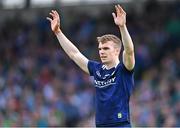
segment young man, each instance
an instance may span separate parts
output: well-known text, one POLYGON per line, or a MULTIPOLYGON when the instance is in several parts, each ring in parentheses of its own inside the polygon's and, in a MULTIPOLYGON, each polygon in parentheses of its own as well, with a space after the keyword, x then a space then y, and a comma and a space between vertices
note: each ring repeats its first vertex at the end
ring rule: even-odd
POLYGON ((94 82, 96 90, 96 126, 102 126, 114 127, 112 126, 121 127, 130 127, 129 101, 130 97, 134 84, 133 75, 133 71, 135 63, 134 52, 134 47, 126 26, 126 12, 122 9, 120 5, 115 5, 116 13, 112 13, 115 23, 119 28, 122 38, 122 43, 124 47, 123 56, 122 62, 119 60, 119 56, 121 49, 121 42, 119 38, 113 35, 109 34, 97 38, 99 44, 98 49, 99 47, 99 53, 102 63, 97 62, 89 60, 83 55, 81 53, 66 37, 62 32, 60 28, 60 20, 59 15, 57 11, 51 10, 50 14, 52 18, 47 17, 51 24, 51 28, 54 33, 58 39, 61 46, 70 58, 84 71, 90 75, 94 77, 94 82))

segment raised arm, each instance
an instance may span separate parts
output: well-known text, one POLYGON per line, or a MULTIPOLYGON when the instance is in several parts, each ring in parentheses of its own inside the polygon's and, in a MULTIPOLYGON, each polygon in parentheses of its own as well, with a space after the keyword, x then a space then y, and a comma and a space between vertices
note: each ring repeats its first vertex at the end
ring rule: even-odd
POLYGON ((123 62, 125 66, 128 70, 132 70, 134 68, 135 62, 134 51, 134 47, 133 43, 126 26, 126 13, 122 8, 120 5, 116 5, 115 7, 116 11, 116 15, 115 13, 112 13, 114 20, 115 24, 119 27, 122 39, 123 47, 124 47, 123 56, 123 62))
POLYGON ((60 28, 60 22, 59 13, 58 15, 57 11, 53 10, 49 13, 52 17, 52 18, 47 17, 47 20, 49 20, 51 24, 51 28, 54 33, 56 36, 61 46, 69 57, 84 71, 89 74, 88 67, 87 68, 88 60, 76 47, 62 32, 60 28))

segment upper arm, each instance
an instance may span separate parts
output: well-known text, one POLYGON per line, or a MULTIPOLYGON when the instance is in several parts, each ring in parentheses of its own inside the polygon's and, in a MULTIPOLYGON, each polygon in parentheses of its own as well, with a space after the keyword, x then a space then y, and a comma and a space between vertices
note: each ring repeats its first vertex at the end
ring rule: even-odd
POLYGON ((123 63, 128 70, 130 71, 134 68, 135 64, 135 62, 134 51, 127 53, 124 49, 123 54, 123 63))
POLYGON ((89 74, 88 66, 88 62, 89 60, 80 52, 75 53, 74 55, 72 55, 71 59, 84 71, 89 74))

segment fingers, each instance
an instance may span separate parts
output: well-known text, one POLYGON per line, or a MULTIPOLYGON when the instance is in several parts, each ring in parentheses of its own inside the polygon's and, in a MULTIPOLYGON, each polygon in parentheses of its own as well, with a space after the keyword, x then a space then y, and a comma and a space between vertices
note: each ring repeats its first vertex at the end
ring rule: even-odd
POLYGON ((122 7, 118 4, 118 8, 121 12, 125 13, 125 12, 122 7))
POLYGON ((50 10, 52 11, 49 13, 54 19, 56 15, 54 10, 50 10))
POLYGON ((120 12, 124 11, 123 10, 122 8, 118 3, 117 7, 120 12))
POLYGON ((58 18, 59 18, 59 15, 56 10, 50 10, 52 11, 48 14, 51 15, 53 19, 58 18))
POLYGON ((54 16, 55 17, 59 18, 59 14, 58 13, 56 10, 52 10, 52 12, 54 16))
POLYGON ((54 10, 50 10, 52 11, 48 14, 51 16, 52 16, 52 18, 48 17, 46 17, 47 20, 51 22, 52 22, 56 15, 55 14, 54 10))
POLYGON ((120 13, 120 12, 117 5, 115 5, 116 13, 120 13))
POLYGON ((122 14, 122 13, 126 14, 122 7, 118 4, 119 5, 115 5, 116 13, 118 13, 122 14))
POLYGON ((54 18, 55 18, 55 17, 54 13, 50 12, 49 14, 54 18))
POLYGON ((114 12, 113 11, 112 15, 115 20, 116 16, 114 12))
POLYGON ((58 18, 59 16, 59 15, 57 11, 55 9, 55 13, 58 18))
POLYGON ((52 19, 48 17, 46 17, 47 20, 51 22, 52 22, 52 19))

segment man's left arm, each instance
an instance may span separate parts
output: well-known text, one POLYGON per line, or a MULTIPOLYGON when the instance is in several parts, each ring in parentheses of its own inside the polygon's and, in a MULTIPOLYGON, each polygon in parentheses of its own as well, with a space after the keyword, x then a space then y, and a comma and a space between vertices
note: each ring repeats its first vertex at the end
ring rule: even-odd
POLYGON ((123 62, 125 66, 128 70, 132 70, 134 67, 135 63, 134 50, 134 46, 131 38, 126 26, 126 13, 122 8, 120 5, 116 5, 115 7, 116 11, 116 15, 115 13, 112 13, 114 20, 115 24, 119 27, 122 39, 123 47, 124 47, 123 56, 123 62))
POLYGON ((126 25, 122 26, 124 27, 119 27, 120 29, 121 34, 122 38, 122 42, 124 47, 123 56, 123 62, 125 66, 128 70, 132 70, 134 67, 135 63, 134 50, 134 46, 131 38, 127 29, 126 25))

